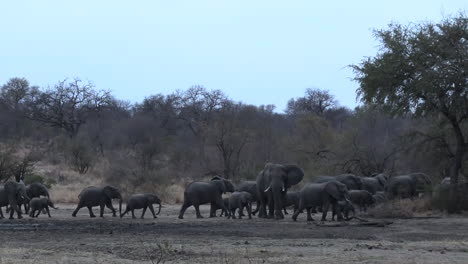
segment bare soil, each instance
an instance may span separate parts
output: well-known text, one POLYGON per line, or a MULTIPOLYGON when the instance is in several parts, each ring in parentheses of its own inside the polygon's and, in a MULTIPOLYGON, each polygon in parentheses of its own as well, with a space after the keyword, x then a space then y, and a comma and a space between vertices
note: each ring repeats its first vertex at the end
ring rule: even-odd
MULTIPOLYGON (((460 216, 435 218, 405 219, 386 219, 394 224, 383 226, 362 226, 357 219, 345 223, 327 222, 323 225, 318 222, 306 223, 304 213, 299 216, 298 222, 293 222, 288 214, 284 220, 277 221, 266 219, 245 219, 207 218, 209 206, 202 206, 202 213, 206 218, 196 219, 193 207, 188 209, 183 220, 177 218, 179 205, 166 205, 157 219, 153 219, 148 210, 145 219, 133 219, 128 215, 121 219, 112 217, 107 210, 104 218, 90 218, 86 208, 81 209, 76 218, 70 217, 75 206, 60 204, 60 210, 51 210, 52 218, 42 215, 37 219, 32 219, 27 216, 20 220, 0 219, 0 263, 346 263, 468 263, 468 218, 460 216)), ((372 221, 382 221, 383 219, 368 219, 372 221)), ((142 213, 138 210, 137 217, 142 213)), ((314 219, 320 219, 318 215, 314 219)))

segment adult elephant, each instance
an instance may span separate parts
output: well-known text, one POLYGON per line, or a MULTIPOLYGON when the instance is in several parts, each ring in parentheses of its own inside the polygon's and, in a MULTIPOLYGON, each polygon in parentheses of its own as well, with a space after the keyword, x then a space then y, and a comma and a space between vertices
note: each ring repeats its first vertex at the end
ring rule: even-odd
MULTIPOLYGON (((348 195, 348 191, 347 186, 335 180, 322 183, 310 183, 304 186, 300 192, 299 208, 294 213, 292 217, 293 220, 296 221, 298 216, 302 210, 307 209, 307 221, 313 221, 311 214, 312 210, 318 207, 322 209, 322 221, 326 221, 326 216, 330 205, 332 205, 333 212, 337 212, 339 208, 338 206, 338 202, 349 201, 348 195)), ((342 218, 340 213, 338 219, 342 218)))
POLYGON ((410 173, 412 174, 394 176, 390 178, 386 185, 385 191, 390 199, 397 197, 404 198, 410 198, 418 195, 418 193, 424 193, 426 188, 432 185, 432 181, 428 175, 423 173, 410 173))
POLYGON ((222 197, 222 194, 228 192, 234 192, 234 186, 230 181, 220 177, 213 177, 209 182, 201 181, 195 181, 189 184, 186 188, 184 192, 184 202, 180 210, 178 219, 183 219, 184 214, 187 208, 193 205, 195 207, 196 213, 197 218, 203 218, 201 214, 199 209, 199 205, 204 204, 211 203, 210 213, 210 217, 216 217, 216 209, 220 208, 227 212, 228 210, 224 204, 222 197))
POLYGON ((340 174, 342 175, 332 176, 317 176, 313 181, 313 183, 323 183, 336 180, 344 184, 345 184, 349 191, 350 190, 361 190, 363 185, 362 182, 361 178, 353 174, 340 174))
POLYGON ((87 207, 89 211, 90 217, 96 217, 92 211, 92 207, 100 206, 100 217, 103 217, 104 207, 108 207, 112 212, 114 217, 116 217, 116 211, 112 204, 112 199, 119 199, 119 215, 121 214, 122 202, 122 197, 120 191, 116 188, 112 186, 108 185, 104 187, 95 187, 93 186, 83 189, 79 195, 79 202, 76 208, 72 214, 73 217, 76 217, 77 212, 83 207, 87 207))
POLYGON ((371 177, 362 177, 362 189, 367 191, 371 193, 371 194, 375 194, 376 192, 383 191, 385 190, 385 186, 387 182, 388 178, 387 174, 381 173, 371 177))
POLYGON ((267 163, 262 171, 258 175, 256 180, 258 200, 260 201, 259 218, 268 218, 283 219, 284 217, 282 210, 286 201, 286 195, 287 191, 290 187, 299 183, 304 178, 304 173, 302 169, 295 165, 286 165, 267 163), (268 216, 266 208, 268 205, 268 216))
MULTIPOLYGON (((19 205, 23 202, 29 202, 29 197, 27 196, 26 189, 24 184, 13 181, 7 181, 3 187, 0 187, 0 208, 6 206, 11 206, 10 215, 10 219, 13 219, 14 212, 18 213, 17 214, 17 218, 20 219, 22 218, 22 213, 19 205)), ((3 215, 0 209, 0 218, 3 218, 3 215)))
MULTIPOLYGON (((256 181, 244 181, 242 182, 241 182, 235 186, 235 191, 240 192, 247 192, 251 194, 252 196, 252 202, 256 202, 256 209, 251 213, 254 215, 258 212, 260 207, 259 204, 258 196, 257 192, 256 181)), ((241 210, 241 215, 243 215, 243 210, 241 210)))

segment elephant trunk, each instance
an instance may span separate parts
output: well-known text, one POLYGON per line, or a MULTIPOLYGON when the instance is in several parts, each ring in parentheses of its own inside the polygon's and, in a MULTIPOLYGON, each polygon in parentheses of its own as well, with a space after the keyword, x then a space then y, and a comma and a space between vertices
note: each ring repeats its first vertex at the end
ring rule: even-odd
POLYGON ((156 215, 159 215, 161 210, 162 204, 161 206, 161 202, 159 202, 159 207, 158 211, 156 215))

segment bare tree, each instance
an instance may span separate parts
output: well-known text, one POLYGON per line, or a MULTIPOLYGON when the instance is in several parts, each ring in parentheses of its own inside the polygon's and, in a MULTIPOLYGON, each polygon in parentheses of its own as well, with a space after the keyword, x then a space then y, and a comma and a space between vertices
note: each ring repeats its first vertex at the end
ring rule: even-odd
POLYGON ((49 125, 63 129, 70 137, 74 137, 78 132, 81 126, 86 123, 87 119, 91 113, 101 111, 103 107, 108 105, 113 101, 109 91, 95 91, 92 83, 83 83, 78 78, 68 82, 67 80, 61 81, 53 88, 38 94, 31 105, 29 117, 34 120, 49 124, 49 125))

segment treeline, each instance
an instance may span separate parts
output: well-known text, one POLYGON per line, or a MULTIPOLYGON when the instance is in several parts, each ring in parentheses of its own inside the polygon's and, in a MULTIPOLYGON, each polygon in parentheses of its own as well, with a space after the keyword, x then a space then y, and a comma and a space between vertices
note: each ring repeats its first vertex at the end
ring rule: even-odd
POLYGON ((0 175, 2 179, 33 173, 33 163, 39 161, 54 164, 62 163, 86 177, 96 164, 107 164, 104 175, 107 181, 117 185, 130 185, 134 188, 143 188, 149 184, 167 184, 205 176, 220 175, 233 180, 254 179, 267 162, 296 164, 304 168, 307 177, 348 173, 365 176, 387 171, 390 175, 418 171, 428 173, 436 182, 448 175, 449 157, 444 153, 445 135, 434 126, 440 117, 415 118, 410 114, 403 117, 393 118, 381 111, 378 106, 365 105, 352 109, 341 106, 330 92, 316 89, 307 89, 302 97, 290 99, 284 114, 276 112, 274 105, 256 106, 234 101, 220 90, 211 90, 198 86, 167 95, 157 94, 146 97, 142 102, 132 104, 114 97, 110 92, 96 89, 93 85, 76 79, 62 81, 46 89, 33 86, 25 78, 13 78, 1 86, 0 97, 0 175), (19 146, 28 146, 26 151, 19 146))

